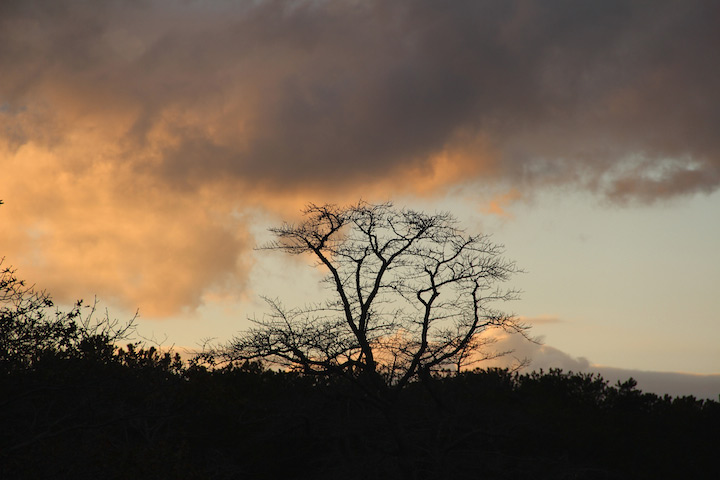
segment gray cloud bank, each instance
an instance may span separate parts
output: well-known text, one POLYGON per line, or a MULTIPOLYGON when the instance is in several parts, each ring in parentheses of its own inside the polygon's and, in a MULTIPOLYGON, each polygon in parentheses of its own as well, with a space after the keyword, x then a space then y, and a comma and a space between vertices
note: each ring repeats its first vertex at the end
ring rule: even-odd
POLYGON ((113 139, 137 155, 124 158, 137 172, 186 186, 229 177, 243 183, 259 182, 269 188, 355 184, 426 167, 435 155, 459 150, 473 174, 529 188, 568 183, 596 190, 616 200, 641 200, 715 190, 720 183, 720 103, 719 4, 713 1, 595 2, 556 1, 456 1, 182 2, 160 1, 110 2, 10 1, 0 6, 0 101, 3 117, 25 112, 22 122, 6 135, 17 145, 27 141, 60 142, 74 116, 101 119, 118 113, 130 117, 113 139), (483 155, 471 143, 482 138, 483 155))
POLYGON ((624 369, 600 366, 594 366, 589 370, 599 372, 604 378, 612 383, 619 381, 625 381, 632 376, 638 383, 638 388, 644 392, 649 392, 661 395, 668 394, 675 396, 684 396, 691 395, 697 398, 720 401, 720 375, 716 374, 700 375, 696 374, 672 372, 660 372, 624 369))
POLYGON ((654 393, 660 395, 683 396, 692 395, 698 398, 720 401, 720 374, 697 374, 678 372, 664 372, 610 367, 592 364, 584 357, 573 357, 551 346, 542 346, 531 357, 530 371, 542 369, 546 371, 552 368, 561 368, 565 371, 592 373, 598 373, 613 386, 619 381, 624 382, 631 378, 637 381, 637 388, 644 392, 654 393))
POLYGON ((613 386, 619 381, 624 382, 631 378, 637 381, 637 388, 644 392, 654 393, 659 395, 684 396, 691 395, 697 398, 720 401, 720 374, 699 374, 676 372, 665 372, 618 368, 593 364, 586 357, 575 357, 549 345, 531 343, 517 335, 502 335, 493 348, 499 351, 512 351, 512 355, 494 360, 489 366, 510 366, 518 360, 527 359, 531 363, 522 371, 548 371, 555 368, 559 368, 566 372, 598 373, 613 386))

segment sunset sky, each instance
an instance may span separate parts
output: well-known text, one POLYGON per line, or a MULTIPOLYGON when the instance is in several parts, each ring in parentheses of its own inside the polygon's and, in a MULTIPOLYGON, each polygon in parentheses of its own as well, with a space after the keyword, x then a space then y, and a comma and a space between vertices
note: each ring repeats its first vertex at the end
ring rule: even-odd
POLYGON ((206 337, 222 341, 250 325, 246 317, 264 312, 260 294, 298 304, 321 293, 315 282, 322 276, 300 261, 253 249, 267 239, 266 228, 296 217, 307 202, 393 201, 397 206, 454 213, 469 232, 489 233, 525 271, 511 283, 524 291, 522 299, 504 306, 529 322, 544 346, 500 339, 533 359, 536 368, 559 367, 637 377, 646 389, 715 396, 720 393, 720 17, 720 3, 713 1, 376 1, 59 1, 5 0, 0 3, 0 200, 0 258, 60 302, 98 298, 114 317, 129 318, 140 308, 139 331, 180 347, 196 348, 206 337))

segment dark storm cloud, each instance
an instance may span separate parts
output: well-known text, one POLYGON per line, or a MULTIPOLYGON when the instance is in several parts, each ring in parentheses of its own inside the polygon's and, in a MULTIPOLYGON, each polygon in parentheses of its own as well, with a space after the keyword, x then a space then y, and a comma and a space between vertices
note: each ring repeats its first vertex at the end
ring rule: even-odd
MULTIPOLYGON (((59 97, 81 113, 99 117, 135 105, 133 124, 119 136, 133 148, 153 148, 160 157, 149 166, 143 159, 138 169, 186 184, 228 177, 279 186, 371 183, 380 176, 399 176, 404 169, 421 167, 445 150, 458 147, 458 138, 486 137, 496 155, 477 155, 478 171, 526 188, 567 183, 595 189, 620 200, 652 198, 715 190, 720 182, 720 93, 719 29, 720 7, 716 2, 523 1, 487 2, 474 0, 453 2, 142 2, 12 2, 3 7, 2 70, 13 72, 2 83, 2 100, 9 105, 42 99, 51 110, 59 97)), ((56 112, 58 128, 68 128, 61 112, 56 112)))

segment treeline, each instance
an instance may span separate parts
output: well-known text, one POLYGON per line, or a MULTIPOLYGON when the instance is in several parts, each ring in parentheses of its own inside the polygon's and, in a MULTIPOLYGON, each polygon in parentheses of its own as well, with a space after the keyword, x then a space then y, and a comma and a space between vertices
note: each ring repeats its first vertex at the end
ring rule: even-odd
POLYGON ((553 371, 542 374, 519 375, 503 370, 476 371, 415 384, 399 393, 392 419, 369 403, 353 388, 336 380, 263 370, 257 365, 228 366, 218 370, 181 366, 153 349, 124 348, 107 357, 79 357, 41 360, 31 369, 2 374, 1 478, 155 478, 202 479, 347 478, 709 478, 718 473, 717 460, 720 404, 687 397, 675 399, 638 392, 632 382, 610 387, 599 377, 553 371))
POLYGON ((544 373, 519 374, 505 370, 478 370, 460 374, 432 375, 390 393, 383 406, 354 385, 336 377, 269 371, 257 363, 214 365, 202 356, 186 361, 175 355, 136 343, 116 347, 131 325, 112 322, 106 317, 94 322, 79 303, 70 313, 57 312, 48 296, 28 288, 6 268, 0 278, 0 479, 166 478, 181 479, 285 479, 446 478, 535 479, 718 478, 720 403, 691 397, 673 398, 640 392, 632 380, 612 386, 596 375, 567 373, 557 370, 544 373))

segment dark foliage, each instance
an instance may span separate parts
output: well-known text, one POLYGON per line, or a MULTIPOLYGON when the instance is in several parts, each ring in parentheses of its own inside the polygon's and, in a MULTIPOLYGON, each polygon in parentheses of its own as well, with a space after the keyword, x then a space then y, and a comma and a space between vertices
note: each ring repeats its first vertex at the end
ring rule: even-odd
POLYGON ((338 380, 263 370, 258 364, 231 365, 217 370, 181 365, 164 353, 129 346, 106 358, 68 358, 45 360, 28 369, 3 376, 0 445, 0 478, 178 478, 182 479, 369 478, 535 478, 539 479, 712 478, 719 473, 716 461, 717 435, 720 428, 720 403, 687 397, 673 398, 640 393, 632 382, 611 386, 597 376, 555 372, 520 375, 503 370, 481 370, 409 384, 399 395, 390 414, 368 402, 353 386, 338 380))
POLYGON ((85 316, 81 301, 68 313, 57 311, 49 296, 24 285, 10 268, 0 272, 0 479, 151 479, 164 478, 189 479, 432 479, 453 478, 520 479, 603 479, 720 478, 717 435, 720 430, 720 403, 687 397, 675 398, 641 393, 633 380, 612 386, 598 376, 558 371, 523 374, 498 369, 456 373, 433 372, 406 384, 383 403, 354 382, 339 376, 266 370, 260 363, 244 362, 214 366, 210 356, 199 356, 184 364, 179 356, 135 343, 118 348, 116 344, 133 326, 105 319, 92 320, 93 308, 85 316))
POLYGON ((80 300, 66 313, 56 308, 51 298, 46 292, 36 290, 17 277, 15 270, 10 267, 2 267, 2 259, 0 259, 0 375, 21 371, 33 370, 52 362, 61 360, 82 358, 108 361, 112 359, 115 349, 113 343, 128 336, 134 328, 134 319, 126 323, 122 323, 109 317, 96 318, 95 306, 85 307, 80 300))

